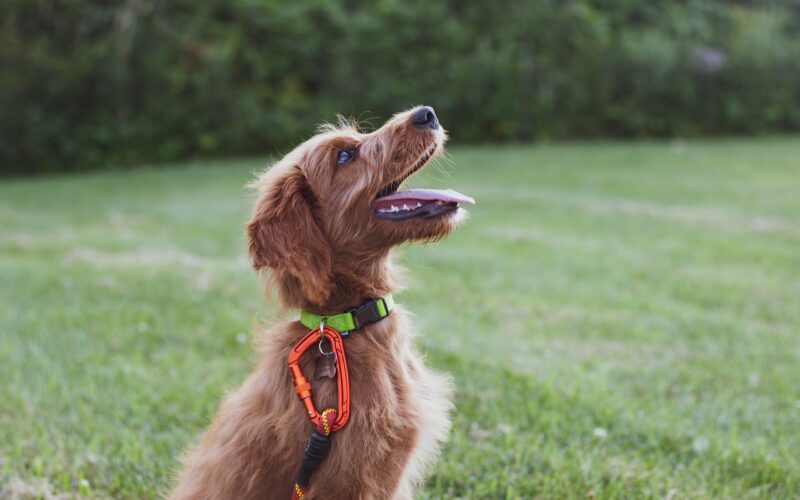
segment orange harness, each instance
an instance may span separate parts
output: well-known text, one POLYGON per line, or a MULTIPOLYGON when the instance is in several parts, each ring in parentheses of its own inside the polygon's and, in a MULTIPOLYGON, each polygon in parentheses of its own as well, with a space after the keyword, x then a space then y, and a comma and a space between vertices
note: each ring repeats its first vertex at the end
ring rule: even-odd
POLYGON ((293 379, 295 391, 303 404, 308 417, 316 427, 305 449, 302 463, 292 493, 292 500, 303 500, 311 475, 327 454, 331 441, 331 434, 345 426, 349 418, 350 410, 350 391, 348 370, 342 338, 338 331, 330 327, 321 325, 318 329, 313 329, 294 346, 288 357, 288 365, 293 379), (337 401, 339 408, 328 408, 320 413, 316 408, 312 399, 311 383, 303 374, 299 364, 302 355, 310 348, 323 339, 327 339, 336 358, 337 371, 337 401))

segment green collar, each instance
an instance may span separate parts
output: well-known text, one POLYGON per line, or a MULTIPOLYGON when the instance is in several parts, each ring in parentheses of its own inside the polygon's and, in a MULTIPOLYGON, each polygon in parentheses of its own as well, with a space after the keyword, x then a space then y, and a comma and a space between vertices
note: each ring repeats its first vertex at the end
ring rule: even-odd
POLYGON ((349 310, 339 314, 324 316, 306 311, 301 311, 300 321, 306 328, 313 329, 319 328, 321 322, 324 321, 325 325, 333 328, 340 332, 341 336, 347 336, 350 332, 368 324, 376 322, 388 316, 394 306, 392 294, 388 294, 384 297, 368 301, 355 308, 349 310))

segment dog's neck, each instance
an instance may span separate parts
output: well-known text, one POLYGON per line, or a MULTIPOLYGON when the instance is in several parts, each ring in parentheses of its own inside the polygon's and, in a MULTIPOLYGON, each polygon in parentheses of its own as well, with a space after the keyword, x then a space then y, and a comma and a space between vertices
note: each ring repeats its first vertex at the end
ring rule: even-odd
POLYGON ((277 277, 277 283, 283 305, 290 308, 298 308, 321 314, 337 314, 359 305, 368 300, 382 297, 391 292, 396 286, 395 276, 396 270, 391 261, 390 249, 378 254, 354 255, 348 251, 336 252, 333 257, 333 267, 328 288, 330 294, 324 303, 315 303, 305 297, 297 283, 290 277, 277 277))

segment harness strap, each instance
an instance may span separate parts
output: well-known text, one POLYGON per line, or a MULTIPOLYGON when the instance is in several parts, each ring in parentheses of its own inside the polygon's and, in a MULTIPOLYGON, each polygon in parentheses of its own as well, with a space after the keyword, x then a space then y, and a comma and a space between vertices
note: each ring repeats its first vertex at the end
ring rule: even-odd
POLYGON ((356 307, 342 313, 327 316, 314 313, 307 311, 301 311, 300 322, 309 329, 315 329, 319 327, 320 322, 324 320, 325 324, 335 329, 343 336, 347 336, 350 332, 368 324, 374 323, 388 316, 391 311, 394 307, 394 301, 391 293, 381 298, 370 300, 356 307))

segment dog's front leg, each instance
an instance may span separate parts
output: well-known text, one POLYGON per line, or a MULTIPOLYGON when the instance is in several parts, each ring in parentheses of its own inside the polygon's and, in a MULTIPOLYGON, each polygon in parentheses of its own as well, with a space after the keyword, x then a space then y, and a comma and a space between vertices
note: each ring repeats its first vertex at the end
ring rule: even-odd
POLYGON ((263 364, 236 390, 226 397, 212 423, 197 446, 185 457, 176 487, 169 497, 173 500, 275 498, 289 498, 296 466, 303 449, 303 439, 307 433, 307 422, 295 410, 299 410, 296 399, 284 379, 276 373, 271 377, 263 364))

